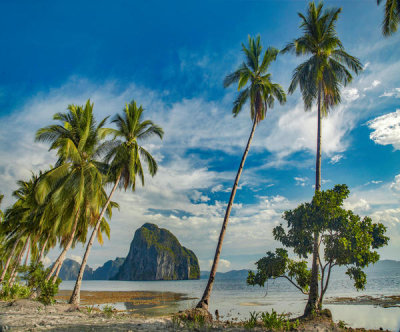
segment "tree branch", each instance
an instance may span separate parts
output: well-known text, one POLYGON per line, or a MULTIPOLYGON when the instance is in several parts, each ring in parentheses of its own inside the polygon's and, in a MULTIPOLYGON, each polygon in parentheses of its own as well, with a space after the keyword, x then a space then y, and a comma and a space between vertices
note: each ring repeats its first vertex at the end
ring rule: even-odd
POLYGON ((306 295, 310 294, 308 292, 304 292, 303 289, 294 282, 293 281, 293 280, 289 278, 289 277, 285 275, 282 275, 277 277, 274 279, 281 278, 285 278, 290 282, 305 295, 306 295))

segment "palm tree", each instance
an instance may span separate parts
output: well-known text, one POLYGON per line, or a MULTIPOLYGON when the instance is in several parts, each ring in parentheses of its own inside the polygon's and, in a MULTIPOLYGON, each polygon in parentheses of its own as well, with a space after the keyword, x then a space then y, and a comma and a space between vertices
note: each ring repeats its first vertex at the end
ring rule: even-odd
POLYGON ((238 115, 247 101, 250 100, 250 114, 253 125, 233 186, 221 230, 209 279, 206 288, 197 308, 202 308, 208 310, 209 299, 212 289, 220 257, 221 249, 238 184, 243 168, 257 124, 265 118, 268 108, 273 108, 275 97, 282 106, 286 101, 286 96, 281 86, 271 82, 271 74, 267 72, 269 66, 276 58, 279 52, 276 48, 268 48, 262 58, 262 47, 259 35, 254 39, 249 36, 248 41, 248 48, 242 43, 242 49, 245 54, 246 61, 234 72, 226 77, 224 81, 224 87, 227 87, 234 83, 238 83, 238 90, 242 90, 234 102, 234 106, 232 110, 234 117, 238 115), (250 84, 246 87, 248 82, 250 84))
MULTIPOLYGON (((386 0, 385 6, 384 17, 382 24, 382 31, 383 35, 387 37, 390 36, 396 32, 398 28, 398 25, 400 21, 400 0, 386 0)), ((377 0, 377 4, 379 5, 383 1, 381 0, 377 0)))
MULTIPOLYGON (((311 1, 306 14, 297 13, 301 19, 300 27, 303 31, 303 35, 287 45, 282 51, 283 53, 291 51, 298 56, 310 56, 308 60, 298 66, 294 71, 291 83, 288 90, 289 94, 293 93, 299 85, 306 111, 311 109, 313 103, 317 101, 317 138, 316 169, 315 192, 320 191, 321 187, 321 118, 327 115, 330 109, 341 102, 340 89, 352 81, 351 71, 357 74, 362 70, 362 64, 358 59, 348 54, 344 49, 335 29, 336 22, 341 11, 340 7, 323 11, 322 1, 317 5, 311 1)), ((315 310, 319 310, 318 298, 319 242, 319 234, 315 231, 313 244, 312 273, 308 303, 305 310, 306 316, 315 310)))
POLYGON ((106 117, 97 125, 93 115, 93 106, 89 99, 84 106, 68 105, 68 112, 55 114, 54 119, 61 123, 39 129, 36 135, 36 141, 51 142, 50 150, 57 150, 58 159, 55 168, 46 173, 39 185, 39 197, 41 191, 48 191, 49 187, 53 188, 52 201, 57 208, 59 214, 55 222, 58 227, 63 249, 47 277, 47 281, 62 264, 69 249, 73 244, 78 227, 78 222, 84 220, 88 215, 88 207, 90 211, 89 215, 95 215, 103 203, 103 192, 102 188, 104 177, 102 172, 104 165, 96 160, 98 156, 98 149, 100 142, 107 134, 108 130, 103 127, 107 119, 106 117))
MULTIPOLYGON (((0 223, 3 221, 4 215, 3 211, 1 209, 0 211, 0 223)), ((4 197, 4 195, 0 195, 0 206, 2 202, 2 201, 4 197)))
POLYGON ((114 193, 119 185, 126 190, 129 186, 134 192, 136 183, 136 176, 139 175, 142 185, 144 185, 144 173, 142 165, 143 161, 147 164, 149 173, 152 177, 156 174, 158 166, 155 160, 147 150, 138 143, 154 136, 158 136, 161 140, 163 136, 163 129, 156 125, 151 121, 142 119, 144 109, 140 105, 139 109, 134 100, 128 105, 126 105, 123 116, 117 115, 112 122, 116 124, 117 129, 109 129, 109 133, 114 136, 114 140, 103 143, 102 150, 107 151, 105 162, 110 163, 109 174, 109 180, 114 184, 96 224, 86 248, 74 289, 69 302, 76 305, 80 304, 80 292, 81 284, 84 272, 93 242, 100 226, 101 221, 114 193))

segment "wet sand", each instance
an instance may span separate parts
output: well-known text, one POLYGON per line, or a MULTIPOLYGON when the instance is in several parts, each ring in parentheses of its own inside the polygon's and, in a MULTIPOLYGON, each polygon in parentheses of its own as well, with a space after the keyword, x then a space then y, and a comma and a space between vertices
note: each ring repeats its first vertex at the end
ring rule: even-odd
MULTIPOLYGON (((81 291, 81 305, 95 305, 113 303, 121 303, 119 302, 129 303, 133 306, 153 305, 156 306, 162 304, 172 303, 190 299, 183 293, 164 292, 142 291, 81 291)), ((71 295, 72 291, 68 290, 60 290, 55 299, 60 302, 67 302, 71 295)))
POLYGON ((376 297, 364 295, 365 296, 351 297, 338 297, 328 298, 323 302, 326 304, 339 304, 344 305, 342 304, 351 305, 371 305, 383 307, 383 308, 400 307, 400 295, 396 295, 376 297))

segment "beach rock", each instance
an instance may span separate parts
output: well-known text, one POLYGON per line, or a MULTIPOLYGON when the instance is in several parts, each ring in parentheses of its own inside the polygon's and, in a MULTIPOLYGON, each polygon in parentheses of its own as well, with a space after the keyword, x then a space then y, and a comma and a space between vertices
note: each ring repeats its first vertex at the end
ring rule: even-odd
POLYGON ((114 260, 110 260, 106 262, 103 266, 97 268, 93 273, 93 280, 109 280, 117 274, 125 259, 120 257, 118 257, 114 260))
POLYGON ((127 257, 113 280, 176 280, 199 279, 200 275, 200 270, 198 260, 195 254, 190 250, 182 246, 174 235, 168 230, 161 228, 154 224, 146 223, 136 231, 127 257))

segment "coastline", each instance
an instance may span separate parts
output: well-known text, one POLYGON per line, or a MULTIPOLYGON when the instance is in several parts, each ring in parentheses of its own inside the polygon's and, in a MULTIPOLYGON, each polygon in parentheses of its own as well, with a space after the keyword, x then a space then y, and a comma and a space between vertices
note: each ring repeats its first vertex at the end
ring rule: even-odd
MULTIPOLYGON (((176 325, 173 314, 159 315, 144 314, 140 309, 144 306, 148 309, 157 312, 157 308, 164 306, 173 307, 174 303, 188 299, 185 294, 169 292, 135 291, 82 291, 82 306, 75 307, 65 303, 71 291, 61 290, 57 296, 57 304, 46 306, 36 301, 28 300, 18 300, 10 302, 0 302, 0 330, 27 331, 116 331, 161 331, 193 330, 184 324, 176 325), (131 303, 130 309, 124 310, 119 310, 114 307, 114 303, 131 303), (102 305, 110 305, 107 311, 102 305)), ((344 331, 343 327, 329 320, 318 319, 302 323, 297 330, 302 331, 314 330, 335 331, 344 331)), ((239 319, 233 319, 226 321, 215 321, 208 327, 215 331, 227 330, 232 331, 246 331, 239 319)), ((357 304, 366 306, 365 300, 354 298, 343 298, 336 301, 341 305, 351 302, 350 308, 357 304)), ((378 329, 365 329, 363 325, 356 328, 347 328, 347 330, 358 331, 378 331, 378 329)), ((374 304, 373 299, 370 299, 370 305, 374 304)), ((254 331, 263 330, 255 327, 254 331)))

